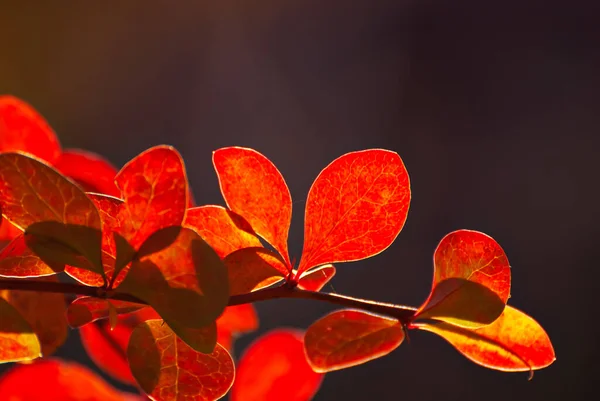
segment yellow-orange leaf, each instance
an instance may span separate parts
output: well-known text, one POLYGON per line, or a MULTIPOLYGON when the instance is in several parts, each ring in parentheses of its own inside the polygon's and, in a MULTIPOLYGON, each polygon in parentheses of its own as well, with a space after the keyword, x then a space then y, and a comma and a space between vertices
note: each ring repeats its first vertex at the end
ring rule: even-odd
POLYGON ((32 360, 41 356, 41 345, 36 335, 30 325, 18 311, 4 299, 0 297, 0 363, 32 360))
POLYGON ((502 315, 493 324, 476 329, 462 328, 445 323, 427 324, 415 324, 416 328, 438 334, 450 343, 461 353, 474 362, 488 368, 504 371, 530 371, 544 368, 550 365, 555 359, 554 351, 549 337, 540 325, 533 319, 524 313, 507 305, 502 315))
POLYGON ((271 285, 285 277, 287 267, 277 254, 265 248, 259 247, 240 249, 230 254, 224 259, 224 263, 228 271, 230 295, 244 294, 271 285))
POLYGON ((289 190, 282 175, 270 160, 260 153, 252 149, 239 147, 227 147, 213 152, 213 163, 217 173, 222 194, 229 208, 245 218, 256 232, 274 247, 283 257, 287 266, 291 266, 289 258, 287 241, 292 212, 292 202, 289 190))
MULTIPOLYGON (((69 306, 66 313, 66 317, 69 325, 74 328, 79 327, 97 320, 108 318, 110 314, 108 300, 91 297, 79 297, 72 302, 69 306)), ((111 300, 110 302, 113 306, 118 314, 125 314, 130 313, 145 307, 146 305, 117 300, 111 300)))
POLYGON ((356 310, 341 310, 332 313, 322 318, 309 327, 305 335, 304 341, 307 358, 313 369, 318 372, 327 372, 355 366, 386 355, 398 347, 403 341, 405 336, 404 331, 398 320, 387 318, 356 310))
MULTIPOLYGON (((66 307, 65 299, 63 294, 42 292, 9 290, 0 291, 0 296, 10 303, 23 317, 30 325, 37 336, 41 346, 41 352, 44 357, 48 356, 64 343, 67 337, 67 323, 64 312, 66 307)), ((59 282, 55 275, 50 277, 36 278, 35 281, 40 281, 59 282)))
POLYGON ((209 205, 207 206, 195 207, 187 210, 184 226, 194 229, 215 251, 222 258, 239 249, 251 247, 257 247, 261 246, 261 242, 248 222, 241 216, 220 206, 209 205))
POLYGON ((370 149, 346 154, 333 161, 318 176, 310 189, 306 203, 305 220, 304 248, 298 270, 300 274, 312 267, 328 263, 360 260, 377 254, 389 247, 401 230, 406 219, 411 197, 408 173, 398 153, 381 149, 370 149))
POLYGON ((303 273, 300 277, 298 283, 298 288, 311 291, 320 291, 334 276, 336 272, 335 266, 331 264, 327 264, 303 273))
POLYGON ((205 354, 195 351, 175 335, 173 331, 160 320, 150 320, 141 324, 134 329, 130 339, 127 354, 132 374, 142 389, 155 400, 164 401, 178 400, 201 401, 208 401, 217 400, 227 393, 233 382, 235 374, 234 362, 228 352, 218 344, 211 354, 205 354))

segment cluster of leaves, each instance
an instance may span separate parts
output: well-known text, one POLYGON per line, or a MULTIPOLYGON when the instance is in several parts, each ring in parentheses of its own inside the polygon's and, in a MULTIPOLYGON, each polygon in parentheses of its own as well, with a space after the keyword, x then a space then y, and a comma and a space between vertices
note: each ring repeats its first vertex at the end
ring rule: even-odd
POLYGON ((25 397, 37 388, 20 385, 35 375, 52 384, 38 389, 64 400, 75 399, 74 394, 89 394, 91 399, 114 400, 137 398, 112 389, 84 367, 56 359, 46 359, 65 341, 68 325, 79 330, 84 347, 96 364, 114 378, 136 386, 153 400, 217 400, 231 390, 231 400, 311 400, 326 372, 351 367, 388 354, 402 343, 409 329, 424 330, 441 336, 469 359, 489 368, 507 371, 532 371, 552 364, 555 355, 547 334, 531 317, 506 304, 510 291, 510 268, 507 257, 496 241, 479 231, 455 230, 442 239, 434 253, 434 278, 430 295, 419 309, 387 305, 319 292, 336 273, 334 264, 365 259, 383 251, 392 244, 405 223, 411 198, 409 178, 401 158, 393 151, 374 149, 349 153, 333 161, 316 178, 306 200, 304 246, 298 267, 292 266, 287 243, 293 203, 283 176, 267 158, 253 149, 230 147, 214 151, 213 160, 226 206, 194 206, 182 157, 170 146, 155 146, 132 159, 119 171, 97 155, 79 150, 62 150, 55 135, 43 118, 25 102, 6 95, 0 98, 0 207, 3 215, 0 238, 9 242, 0 252, 0 362, 36 361, 17 366, 0 380, 0 399, 17 394, 25 397), (287 296, 318 299, 353 306, 324 316, 305 331, 277 329, 260 337, 245 351, 236 365, 230 353, 236 336, 256 330, 259 321, 250 301, 287 296), (63 292, 81 295, 67 303, 63 292))

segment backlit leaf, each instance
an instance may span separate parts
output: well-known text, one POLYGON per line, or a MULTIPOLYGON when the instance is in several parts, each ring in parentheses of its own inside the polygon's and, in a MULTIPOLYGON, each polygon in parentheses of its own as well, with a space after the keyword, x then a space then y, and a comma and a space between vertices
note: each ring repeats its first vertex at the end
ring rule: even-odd
POLYGON ((433 288, 440 282, 448 278, 462 278, 479 283, 491 289, 506 303, 510 295, 510 266, 504 251, 494 239, 484 233, 468 230, 459 230, 448 234, 441 241, 434 252, 434 273, 433 288))
POLYGON ((265 334, 253 342, 243 353, 237 366, 237 373, 230 397, 232 401, 260 400, 265 401, 308 401, 313 397, 321 385, 323 374, 314 372, 308 363, 303 348, 303 333, 296 330, 286 329, 278 329, 265 334))
POLYGON ((405 336, 404 331, 398 320, 387 318, 356 310, 341 310, 332 313, 322 318, 309 327, 305 335, 304 340, 306 353, 309 363, 316 372, 327 372, 355 366, 386 355, 398 347, 403 341, 405 336))
POLYGON ((479 283, 459 278, 450 278, 442 281, 435 286, 431 296, 415 315, 415 318, 424 319, 436 319, 464 327, 476 328, 487 325, 495 321, 503 312, 505 304, 495 292, 479 283))
POLYGON ((120 197, 120 192, 115 184, 115 177, 117 173, 117 169, 107 161, 97 154, 87 151, 79 149, 64 150, 54 165, 54 167, 64 175, 76 181, 85 191, 110 195, 116 197, 120 197))
POLYGON ((58 400, 63 401, 143 401, 143 398, 135 394, 121 392, 113 388, 98 375, 85 366, 72 362, 67 362, 56 359, 42 359, 29 364, 20 364, 13 367, 0 378, 0 399, 10 401, 58 400))
POLYGON ((148 149, 127 163, 119 172, 116 177, 116 183, 121 192, 121 197, 125 200, 126 209, 131 224, 123 226, 121 234, 131 243, 134 248, 138 248, 147 237, 158 229, 183 223, 188 200, 188 189, 187 178, 184 163, 179 153, 172 147, 163 145, 148 149))
POLYGON ((461 353, 474 362, 488 368, 505 371, 527 371, 541 369, 550 365, 555 359, 554 351, 549 337, 540 325, 528 315, 507 305, 502 315, 493 324, 476 329, 470 329, 454 326, 446 323, 416 324, 416 328, 438 334, 449 342, 461 353))
POLYGON ((131 370, 139 386, 154 399, 162 401, 180 400, 201 401, 217 400, 227 393, 233 382, 235 374, 234 362, 228 352, 218 344, 211 354, 205 354, 195 351, 175 335, 173 331, 160 320, 151 320, 137 326, 132 333, 127 352, 131 370))
POLYGON ((206 354, 211 354, 214 350, 217 343, 217 326, 215 321, 205 327, 198 329, 194 329, 181 326, 175 323, 166 322, 179 339, 186 343, 190 347, 194 350, 206 354))
POLYGON ((41 346, 38 339, 30 325, 18 311, 4 299, 0 297, 0 363, 32 360, 41 356, 41 346))
POLYGON ((229 288, 226 268, 220 258, 197 233, 190 229, 183 228, 176 242, 169 247, 141 261, 134 261, 126 277, 117 290, 131 294, 148 303, 167 321, 183 327, 200 329, 213 322, 223 311, 229 300, 229 288))
POLYGON ((61 272, 65 265, 59 265, 52 264, 52 267, 43 262, 27 245, 25 241, 25 236, 21 234, 7 245, 0 252, 0 277, 30 277, 49 276, 61 272))
POLYGON ((244 248, 261 246, 261 242, 249 224, 244 218, 237 214, 220 206, 209 205, 188 209, 185 220, 184 225, 193 229, 214 249, 221 258, 223 258, 234 251, 244 248))
POLYGON ((221 316, 216 320, 217 328, 217 339, 218 343, 231 352, 234 340, 240 335, 246 333, 254 331, 258 328, 258 317, 255 309, 252 304, 240 304, 242 305, 231 306, 227 307, 221 316))
POLYGON ((305 290, 312 291, 320 291, 334 276, 336 272, 335 266, 331 264, 327 264, 303 273, 300 277, 298 283, 298 287, 305 290))
MULTIPOLYGON (((67 323, 64 312, 66 308, 65 298, 63 294, 56 293, 12 290, 4 290, 0 292, 0 296, 10 303, 30 325, 37 336, 41 346, 41 352, 44 357, 48 356, 64 343, 67 337, 67 323)), ((36 278, 35 281, 40 281, 59 282, 55 275, 50 277, 36 278)))
POLYGON ((22 230, 21 230, 13 225, 6 219, 1 219, 0 224, 0 241, 8 241, 13 239, 22 234, 22 230))
POLYGON ((409 178, 402 160, 395 152, 379 149, 347 153, 335 160, 324 169, 315 180, 310 190, 306 201, 304 247, 298 270, 300 274, 312 267, 328 263, 355 261, 375 255, 386 249, 395 239, 405 223, 411 197, 409 178))
MULTIPOLYGON (((107 300, 93 297, 79 297, 72 302, 67 309, 66 316, 69 325, 74 328, 79 327, 100 319, 105 319, 109 317, 109 308, 107 300)), ((113 306, 118 314, 125 314, 133 312, 147 306, 146 305, 117 300, 111 300, 110 302, 113 306)))
POLYGON ((143 258, 159 252, 167 248, 177 240, 182 229, 182 226, 168 226, 159 229, 148 236, 148 237, 141 245, 135 254, 135 259, 141 259, 143 258))
POLYGON ((274 247, 283 257, 287 266, 291 266, 288 254, 287 242, 292 212, 292 204, 290 192, 281 174, 271 161, 258 152, 252 149, 237 147, 227 147, 213 152, 213 163, 217 173, 222 194, 229 208, 245 218, 256 232, 274 247))
POLYGON ((259 247, 240 249, 226 256, 223 261, 228 270, 230 295, 244 294, 270 285, 282 279, 287 273, 287 267, 281 259, 279 255, 265 248, 259 247))
POLYGON ((0 98, 0 152, 8 152, 21 151, 26 152, 50 163, 54 163, 59 157, 61 151, 59 142, 54 132, 45 120, 34 108, 24 101, 9 95, 2 95, 0 98))

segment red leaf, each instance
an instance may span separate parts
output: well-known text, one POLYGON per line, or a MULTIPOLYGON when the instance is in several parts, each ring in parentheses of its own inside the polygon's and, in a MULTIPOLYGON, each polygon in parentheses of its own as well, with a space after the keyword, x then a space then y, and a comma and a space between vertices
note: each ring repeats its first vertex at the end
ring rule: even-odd
POLYGON ((550 365, 556 358, 550 339, 541 326, 533 319, 524 313, 507 305, 502 315, 492 324, 474 330, 451 325, 447 323, 427 324, 415 324, 415 328, 432 332, 444 338, 460 352, 474 362, 488 368, 504 371, 527 371, 541 369, 550 365))
POLYGON ((491 289, 506 303, 509 297, 511 275, 509 262, 503 250, 495 240, 484 233, 468 230, 460 230, 447 234, 440 242, 434 253, 434 277, 432 289, 443 280, 450 278, 462 278, 479 283, 491 289))
POLYGON ((32 360, 41 356, 41 347, 37 337, 30 325, 20 313, 12 305, 2 298, 0 298, 0 363, 32 360))
POLYGON ((25 236, 22 234, 11 241, 0 253, 0 277, 32 277, 47 276, 55 274, 61 271, 62 267, 56 266, 53 268, 44 263, 41 259, 28 248, 25 242, 25 236))
POLYGON ((262 400, 260 401, 308 401, 313 397, 319 388, 323 378, 322 374, 314 372, 308 363, 303 349, 302 332, 286 329, 272 331, 264 335, 252 343, 242 355, 238 364, 237 376, 231 394, 231 401, 262 400))
POLYGON ((162 401, 180 400, 201 401, 208 401, 217 400, 227 393, 233 382, 235 374, 234 362, 228 352, 218 344, 211 354, 205 354, 195 351, 175 335, 171 329, 160 320, 151 320, 137 326, 133 332, 128 346, 127 353, 132 372, 141 388, 154 399, 162 401))
POLYGON ((227 147, 213 152, 213 163, 217 173, 222 194, 229 208, 245 218, 259 235, 272 245, 281 254, 291 271, 287 242, 289 228, 291 222, 292 204, 290 192, 281 174, 269 159, 253 149, 237 147, 227 147))
MULTIPOLYGON (((72 302, 67 309, 66 316, 68 323, 71 327, 76 328, 100 319, 105 319, 109 317, 109 305, 107 300, 93 297, 79 297, 72 302)), ((145 305, 117 300, 110 300, 118 314, 125 314, 134 312, 147 306, 145 305)))
POLYGON ((7 220, 6 219, 2 219, 0 223, 0 241, 8 241, 18 236, 22 233, 22 230, 21 230, 13 225, 7 220))
POLYGON ((257 247, 261 246, 261 242, 254 232, 252 228, 244 218, 237 214, 220 206, 215 206, 209 205, 188 209, 185 220, 184 226, 194 229, 217 253, 222 258, 239 249, 251 247, 257 247))
POLYGON ((25 102, 12 96, 4 95, 0 97, 0 152, 8 152, 21 151, 29 153, 49 163, 54 163, 60 155, 61 150, 59 142, 54 132, 42 116, 37 113, 35 109, 25 102))
POLYGON ((254 331, 258 328, 258 318, 254 306, 251 304, 243 304, 241 305, 227 307, 221 316, 216 320, 217 328, 217 342, 229 351, 231 352, 234 340, 238 335, 254 331))
POLYGON ((131 224, 122 226, 122 234, 131 244, 135 249, 151 234, 161 228, 182 224, 188 202, 188 186, 184 163, 179 153, 172 147, 163 145, 154 147, 145 151, 127 163, 116 176, 116 183, 122 194, 131 224))
POLYGON ((113 388, 99 376, 85 366, 72 362, 66 362, 55 359, 48 360, 44 359, 25 365, 17 365, 5 373, 0 379, 0 399, 4 400, 25 401, 51 400, 70 401, 143 401, 142 396, 121 392, 113 388))
POLYGON ((386 355, 398 347, 404 339, 404 331, 398 320, 383 317, 355 310, 341 310, 332 313, 322 318, 309 327, 304 338, 306 353, 309 362, 315 371, 323 373, 355 366, 386 355))
POLYGON ((117 197, 121 195, 115 184, 115 177, 117 173, 117 169, 111 164, 100 156, 88 151, 77 149, 69 149, 64 151, 54 165, 56 169, 66 176, 77 182, 85 191, 105 194, 117 197))
POLYGON ((386 249, 395 239, 405 223, 411 197, 408 174, 401 159, 395 152, 379 149, 374 149, 349 153, 335 160, 321 172, 311 187, 306 204, 305 221, 304 248, 298 270, 300 274, 312 267, 328 263, 360 260, 377 254, 386 249))
POLYGON ((303 273, 300 277, 298 283, 298 287, 305 290, 312 291, 320 291, 334 276, 336 272, 335 266, 331 264, 327 264, 303 273))
POLYGON ((229 289, 230 295, 236 295, 248 293, 273 284, 281 280, 287 274, 287 267, 281 259, 279 255, 265 248, 258 248, 246 248, 240 249, 230 254, 223 260, 227 268, 229 281, 229 289))

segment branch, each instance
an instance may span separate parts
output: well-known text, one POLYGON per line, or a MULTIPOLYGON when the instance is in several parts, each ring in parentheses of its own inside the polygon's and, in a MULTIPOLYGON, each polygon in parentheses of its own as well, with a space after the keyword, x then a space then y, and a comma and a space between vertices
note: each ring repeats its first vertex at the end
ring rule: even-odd
MULTIPOLYGON (((309 291, 284 284, 276 287, 267 288, 245 294, 231 296, 227 305, 231 306, 275 299, 288 298, 307 299, 330 303, 384 315, 398 319, 402 324, 407 324, 414 315, 416 308, 355 298, 337 294, 309 291)), ((69 294, 133 302, 143 304, 147 303, 131 295, 114 291, 107 291, 99 287, 92 287, 74 283, 49 282, 20 279, 0 279, 0 289, 69 294)))

